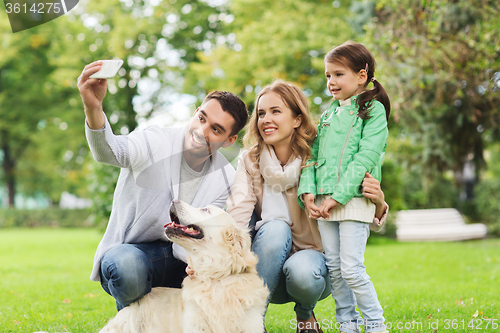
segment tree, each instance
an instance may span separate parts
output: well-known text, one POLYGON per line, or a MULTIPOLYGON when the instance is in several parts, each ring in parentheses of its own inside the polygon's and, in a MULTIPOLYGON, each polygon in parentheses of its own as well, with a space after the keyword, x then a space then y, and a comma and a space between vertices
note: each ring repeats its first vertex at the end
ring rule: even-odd
MULTIPOLYGON (((109 1, 105 3, 91 2, 84 11, 76 13, 83 19, 94 18, 93 30, 100 30, 104 26, 109 26, 109 32, 106 37, 108 48, 99 58, 118 57, 125 60, 124 66, 117 77, 109 81, 109 93, 104 102, 103 108, 108 115, 116 133, 128 133, 136 127, 139 121, 159 113, 169 113, 172 119, 176 119, 176 111, 170 107, 181 95, 181 89, 183 82, 182 73, 190 63, 199 61, 197 51, 213 44, 220 35, 222 14, 226 13, 226 5, 207 1, 196 1, 178 0, 176 1, 134 1, 121 2, 115 1, 112 6, 109 1)), ((100 223, 104 223, 109 215, 111 208, 112 194, 116 184, 119 169, 101 164, 93 163, 91 167, 91 194, 94 204, 96 219, 100 223)))
POLYGON ((224 36, 215 47, 198 51, 200 62, 191 64, 186 74, 186 92, 200 97, 210 90, 221 89, 232 91, 242 97, 251 110, 257 92, 275 78, 282 78, 296 83, 301 86, 312 101, 314 112, 319 112, 319 105, 328 103, 330 97, 325 91, 326 83, 324 76, 323 56, 334 46, 354 37, 353 32, 343 17, 347 15, 349 3, 336 1, 325 1, 285 0, 281 1, 261 0, 256 1, 242 0, 233 0, 229 8, 231 20, 226 23, 224 36))
POLYGON ((9 196, 9 204, 14 206, 14 200, 16 184, 16 168, 33 139, 33 135, 37 130, 37 126, 41 118, 47 115, 49 108, 47 96, 51 93, 45 84, 46 77, 55 70, 49 61, 47 52, 50 47, 50 41, 41 34, 39 29, 32 30, 21 36, 5 32, 11 28, 2 23, 1 27, 2 35, 2 50, 0 56, 0 112, 2 121, 0 123, 0 146, 2 153, 1 161, 4 181, 7 185, 9 196))
MULTIPOLYGON (((115 133, 127 133, 136 128, 140 119, 149 117, 156 112, 170 112, 169 106, 182 83, 181 73, 189 62, 198 61, 197 53, 206 43, 219 37, 218 32, 222 24, 218 14, 226 9, 224 4, 213 4, 209 2, 180 0, 176 1, 88 1, 82 0, 77 7, 65 16, 38 27, 15 34, 11 33, 7 18, 0 25, 1 44, 0 57, 0 160, 3 170, 0 181, 8 185, 9 204, 14 206, 14 198, 17 190, 30 194, 40 191, 50 196, 53 202, 58 203, 61 192, 66 190, 83 195, 88 194, 86 177, 89 173, 88 163, 92 163, 83 132, 83 109, 76 85, 76 79, 85 65, 99 59, 120 58, 126 60, 118 76, 109 82, 109 92, 103 104, 115 133)), ((98 172, 106 167, 100 166, 91 170, 98 172)), ((103 188, 101 184, 92 188, 103 188)))
POLYGON ((428 175, 452 170, 459 185, 464 164, 468 160, 474 161, 477 176, 484 165, 485 132, 498 138, 500 94, 500 22, 498 18, 500 6, 497 1, 434 0, 414 1, 385 0, 377 3, 375 17, 365 26, 366 32, 365 41, 374 52, 380 67, 377 76, 381 82, 387 83, 393 106, 393 115, 403 135, 422 147, 420 158, 428 175))

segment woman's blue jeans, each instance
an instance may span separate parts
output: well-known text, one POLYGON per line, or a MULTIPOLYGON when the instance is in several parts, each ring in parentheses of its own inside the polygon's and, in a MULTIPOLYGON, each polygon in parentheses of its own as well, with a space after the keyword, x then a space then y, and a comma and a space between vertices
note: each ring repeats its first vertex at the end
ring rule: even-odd
POLYGON ((264 281, 270 292, 269 302, 279 304, 290 302, 295 302, 295 312, 300 319, 306 320, 310 317, 315 306, 318 301, 327 297, 331 294, 329 277, 325 257, 321 252, 309 249, 298 251, 289 257, 292 244, 292 237, 290 227, 285 221, 275 220, 266 223, 259 228, 253 241, 252 250, 258 257, 257 270, 259 275, 264 281))
POLYGON ((173 257, 171 242, 167 242, 155 241, 157 242, 138 244, 122 244, 117 246, 106 252, 101 261, 101 285, 106 292, 115 298, 118 311, 132 303, 151 291, 152 287, 167 287, 180 288, 183 280, 186 275, 185 269, 187 264, 173 257))

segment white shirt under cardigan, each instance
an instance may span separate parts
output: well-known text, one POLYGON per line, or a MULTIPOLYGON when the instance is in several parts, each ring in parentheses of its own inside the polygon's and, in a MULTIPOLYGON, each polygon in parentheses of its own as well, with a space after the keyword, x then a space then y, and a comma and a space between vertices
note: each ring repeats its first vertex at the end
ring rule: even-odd
POLYGON ((290 189, 298 185, 301 169, 301 159, 291 157, 283 167, 275 154, 274 148, 264 144, 260 155, 259 166, 260 173, 264 179, 263 189, 261 221, 256 222, 255 229, 257 230, 264 224, 270 221, 277 220, 282 220, 291 226, 292 222, 290 214, 290 210, 285 192, 290 189))
MULTIPOLYGON (((98 247, 95 255, 91 280, 100 281, 100 262, 104 254, 113 247, 125 243, 142 243, 166 239, 164 232, 164 225, 170 222, 169 211, 171 201, 179 197, 180 169, 184 137, 186 128, 163 128, 152 126, 142 130, 136 130, 127 135, 114 135, 107 118, 103 129, 91 130, 86 123, 86 137, 95 160, 122 168, 118 180, 114 194, 112 210, 106 231, 98 247)), ((191 204, 196 207, 203 207, 211 204, 220 207, 224 207, 234 180, 235 170, 219 151, 212 155, 209 168, 191 204)))

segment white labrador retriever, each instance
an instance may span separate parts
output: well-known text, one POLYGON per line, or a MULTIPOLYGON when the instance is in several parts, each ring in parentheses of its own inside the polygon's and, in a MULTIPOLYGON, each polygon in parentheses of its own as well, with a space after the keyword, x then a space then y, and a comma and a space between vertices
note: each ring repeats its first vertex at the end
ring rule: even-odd
POLYGON ((188 264, 196 272, 194 276, 185 278, 182 289, 164 288, 155 288, 141 299, 120 311, 100 332, 125 333, 159 333, 178 332, 260 333, 264 331, 263 321, 268 294, 268 290, 258 276, 255 267, 257 259, 250 249, 250 238, 247 232, 239 228, 229 214, 214 206, 195 208, 179 200, 174 200, 170 209, 171 223, 166 225, 166 234, 169 239, 185 248, 188 254, 188 264))

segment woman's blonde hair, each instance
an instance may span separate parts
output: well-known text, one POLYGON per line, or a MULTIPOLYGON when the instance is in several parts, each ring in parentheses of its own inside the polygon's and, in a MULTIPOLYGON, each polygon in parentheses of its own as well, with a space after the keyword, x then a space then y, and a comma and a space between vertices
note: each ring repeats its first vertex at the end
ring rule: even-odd
POLYGON ((249 157, 254 163, 258 162, 265 143, 259 132, 258 125, 258 111, 260 98, 266 93, 273 92, 279 95, 285 104, 292 112, 295 118, 301 114, 301 122, 300 126, 296 128, 291 140, 292 156, 302 158, 302 166, 311 158, 311 146, 317 132, 316 127, 313 122, 309 112, 308 103, 307 99, 303 92, 296 85, 280 80, 275 80, 269 85, 263 88, 256 99, 254 111, 251 116, 247 131, 243 139, 245 147, 249 152, 249 157))

